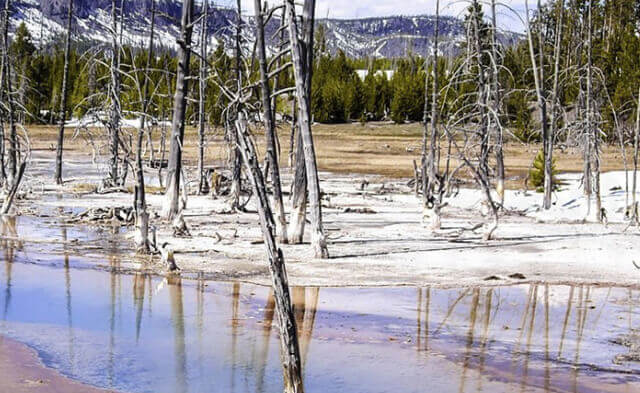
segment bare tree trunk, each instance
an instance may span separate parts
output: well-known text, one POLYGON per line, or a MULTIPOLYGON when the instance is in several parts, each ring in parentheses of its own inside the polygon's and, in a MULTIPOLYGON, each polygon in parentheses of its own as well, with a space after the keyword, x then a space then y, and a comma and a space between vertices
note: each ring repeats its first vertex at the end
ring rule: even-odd
POLYGON ((554 72, 551 102, 551 115, 550 123, 551 128, 549 137, 546 148, 547 155, 544 156, 544 192, 543 207, 548 210, 551 206, 551 200, 553 188, 553 175, 552 171, 553 157, 553 146, 557 129, 558 102, 559 82, 559 77, 560 53, 563 29, 564 5, 564 0, 560 0, 560 11, 559 19, 557 23, 556 34, 556 39, 554 49, 554 72))
POLYGON ((9 213, 11 207, 18 189, 23 177, 26 167, 26 161, 23 161, 20 166, 13 181, 12 182, 9 190, 2 205, 2 210, 1 208, 0 214, 5 215, 9 213))
POLYGON ((268 73, 264 25, 261 0, 254 0, 255 18, 257 37, 257 42, 262 94, 262 108, 266 139, 266 153, 268 162, 271 169, 273 192, 274 207, 276 219, 276 232, 279 242, 287 243, 287 224, 284 210, 276 141, 275 121, 273 117, 274 113, 271 106, 271 92, 268 73))
MULTIPOLYGON (((8 34, 8 29, 4 27, 8 25, 8 21, 9 19, 3 8, 2 17, 2 26, 3 38, 1 42, 2 46, 2 54, 0 57, 0 100, 3 99, 5 92, 4 88, 5 76, 4 70, 5 64, 8 60, 7 52, 8 34)), ((4 145, 5 134, 4 121, 5 123, 4 111, 0 110, 0 186, 4 186, 6 178, 5 163, 4 161, 5 157, 5 143, 4 145)))
POLYGON ((199 122, 198 131, 199 140, 198 149, 198 170, 199 176, 198 191, 201 195, 204 191, 205 178, 204 169, 204 155, 205 133, 205 105, 207 70, 207 63, 208 25, 208 0, 205 0, 203 4, 202 11, 203 14, 201 26, 200 45, 200 62, 199 85, 199 113, 198 118, 199 122))
MULTIPOLYGON (((296 84, 296 91, 298 96, 300 133, 304 151, 311 215, 311 241, 316 258, 329 258, 322 222, 321 199, 319 181, 317 172, 316 159, 311 128, 311 121, 309 115, 309 98, 305 83, 306 79, 305 70, 308 74, 312 66, 311 61, 307 65, 307 70, 304 69, 304 61, 298 35, 297 22, 295 12, 295 6, 293 0, 286 0, 286 16, 288 24, 296 84)), ((309 0, 312 5, 307 8, 307 3, 305 3, 305 12, 309 9, 312 13, 305 15, 312 25, 314 20, 313 13, 315 7, 315 0, 309 0)), ((310 40, 307 44, 307 51, 314 51, 310 40)))
MULTIPOLYGON (((5 93, 4 85, 5 81, 5 65, 8 61, 8 37, 9 11, 7 7, 4 7, 2 14, 2 26, 3 38, 1 42, 2 46, 2 55, 0 58, 0 99, 2 99, 5 93)), ((5 161, 5 144, 4 111, 0 110, 0 186, 5 185, 6 178, 5 161)))
POLYGON ((424 68, 425 70, 425 85, 424 96, 425 100, 423 108, 423 129, 422 136, 421 157, 420 172, 414 159, 414 162, 415 189, 416 197, 419 197, 422 192, 423 212, 423 218, 427 217, 426 211, 427 211, 426 207, 428 203, 429 197, 428 193, 429 171, 428 155, 427 150, 429 130, 428 123, 428 119, 429 113, 428 109, 429 103, 428 97, 429 85, 429 61, 425 60, 424 68))
POLYGON ((9 51, 8 30, 10 18, 10 0, 5 0, 3 34, 3 44, 4 48, 3 55, 3 68, 0 72, 3 72, 4 78, 4 91, 6 98, 7 112, 6 114, 8 123, 9 131, 8 169, 8 183, 12 184, 15 178, 17 169, 17 141, 15 112, 12 85, 11 66, 9 56, 9 51))
MULTIPOLYGON (((431 108, 430 131, 430 145, 426 165, 423 164, 423 180, 423 193, 424 195, 423 218, 429 218, 431 230, 439 230, 441 225, 440 196, 436 197, 436 192, 441 192, 442 188, 442 184, 440 184, 438 163, 439 151, 438 112, 439 83, 438 76, 439 42, 439 7, 440 1, 436 0, 436 8, 434 38, 434 51, 432 65, 433 78, 432 83, 431 108)), ((428 97, 425 97, 425 129, 427 120, 427 107, 428 97)), ((427 90, 428 82, 425 87, 427 90)))
POLYGON ((640 140, 640 89, 639 87, 638 96, 638 104, 636 110, 636 123, 634 129, 634 145, 633 168, 632 191, 632 200, 631 207, 632 211, 629 217, 633 217, 637 221, 640 217, 638 217, 638 210, 636 204, 637 179, 638 165, 638 155, 640 140))
POLYGON ((593 191, 595 195, 596 211, 595 209, 596 219, 601 223, 603 219, 601 209, 600 186, 600 171, 599 148, 599 139, 598 132, 594 123, 593 114, 593 99, 592 95, 593 91, 592 84, 592 37, 593 33, 592 18, 592 0, 589 0, 588 11, 588 27, 587 46, 586 93, 586 125, 589 136, 589 150, 590 152, 589 161, 592 161, 592 169, 588 175, 593 177, 593 191))
MULTIPOLYGON (((257 154, 250 138, 247 133, 245 114, 240 111, 236 125, 237 138, 241 147, 241 153, 255 193, 257 198, 257 206, 272 279, 272 284, 275 296, 281 347, 281 357, 283 369, 284 393, 304 393, 302 377, 301 361, 296 322, 290 296, 287 276, 282 251, 277 247, 274 235, 274 229, 275 225, 267 196, 265 181, 260 170, 257 154)), ((260 8, 256 8, 256 13, 260 12, 260 8)))
MULTIPOLYGON (((6 183, 7 176, 6 175, 5 164, 4 159, 5 161, 5 145, 4 140, 5 134, 4 123, 4 119, 1 118, 2 115, 0 110, 0 187, 6 183)), ((0 95, 2 94, 0 89, 0 95)), ((2 74, 1 69, 0 74, 2 74)))
POLYGON ((179 198, 182 167, 182 155, 184 136, 185 121, 186 99, 188 88, 188 80, 190 73, 191 41, 193 29, 192 20, 193 22, 194 0, 184 0, 182 10, 180 38, 178 40, 178 65, 176 83, 176 88, 174 96, 173 113, 170 147, 167 178, 166 199, 163 208, 163 215, 171 220, 179 211, 179 198))
MULTIPOLYGON (((285 45, 284 41, 285 25, 284 13, 281 17, 280 33, 278 35, 278 53, 284 50, 285 45)), ((277 104, 278 96, 274 95, 271 99, 271 106, 273 111, 273 115, 274 125, 277 121, 277 104)), ((276 73, 273 83, 273 92, 277 92, 280 87, 280 73, 276 73)), ((280 56, 277 62, 277 69, 281 68, 283 61, 283 56, 280 56)), ((278 157, 280 154, 279 143, 278 145, 278 157)), ((276 141, 278 144, 278 140, 276 137, 276 141)))
POLYGON ((153 57, 155 25, 155 0, 151 0, 151 22, 149 42, 145 69, 144 74, 144 81, 142 91, 142 113, 138 132, 136 156, 136 191, 135 195, 136 211, 136 223, 137 235, 136 244, 138 252, 147 254, 150 250, 149 235, 149 215, 147 211, 144 172, 142 160, 142 147, 145 130, 145 126, 149 103, 149 83, 150 79, 149 74, 153 57))
MULTIPOLYGON (((233 129, 235 119, 229 119, 228 131, 230 146, 230 156, 232 176, 232 181, 229 202, 231 210, 236 210, 240 208, 241 178, 241 156, 238 147, 237 135, 233 129)), ((237 88, 237 95, 241 96, 242 79, 241 60, 242 56, 241 43, 242 19, 241 12, 241 0, 237 0, 237 22, 235 38, 235 68, 237 88)), ((236 108, 236 112, 240 110, 240 108, 236 108)), ((237 112, 234 116, 237 116, 237 112)))
MULTIPOLYGON (((498 210, 491 196, 489 177, 489 165, 488 161, 489 149, 489 119, 487 110, 491 87, 491 82, 486 80, 485 70, 486 66, 483 63, 483 50, 481 41, 479 21, 477 15, 472 15, 473 26, 475 57, 478 69, 477 79, 478 79, 478 114, 479 119, 480 155, 478 159, 478 168, 476 172, 477 181, 483 190, 485 195, 485 201, 490 213, 493 217, 493 223, 487 224, 485 233, 483 236, 485 240, 491 240, 494 232, 498 224, 498 210)), ((478 1, 474 0, 472 6, 475 13, 479 6, 478 1)))
POLYGON ((497 178, 496 185, 496 190, 499 200, 499 205, 504 206, 505 190, 505 172, 503 146, 503 132, 499 117, 501 113, 501 96, 499 80, 499 73, 498 64, 501 64, 498 58, 497 21, 496 20, 496 0, 491 0, 492 25, 491 46, 491 51, 493 59, 492 85, 493 95, 493 108, 496 126, 496 174, 497 178))
POLYGON ((118 14, 116 0, 112 0, 111 4, 112 34, 111 60, 110 69, 111 84, 110 88, 111 108, 111 112, 109 126, 110 135, 111 139, 110 144, 110 167, 109 180, 112 186, 118 185, 118 149, 120 125, 120 113, 121 115, 120 102, 121 83, 120 78, 120 51, 118 33, 118 14))
POLYGON ((158 179, 160 187, 163 187, 163 175, 162 171, 163 167, 162 163, 164 163, 166 152, 166 140, 167 128, 165 120, 166 118, 166 113, 163 107, 161 116, 163 120, 162 119, 162 124, 160 128, 161 133, 160 140, 160 147, 159 145, 160 153, 160 165, 158 165, 158 179))
MULTIPOLYGON (((527 37, 529 45, 529 49, 533 70, 538 108, 539 106, 540 120, 542 130, 543 148, 543 155, 545 162, 545 180, 547 176, 546 169, 546 162, 551 159, 549 149, 549 142, 550 138, 547 118, 546 95, 544 73, 544 64, 543 47, 539 47, 539 65, 536 59, 533 43, 533 39, 529 17, 528 1, 525 1, 526 13, 527 37)), ((547 202, 546 198, 547 192, 545 193, 543 205, 547 206, 547 202)), ((542 37, 540 32, 540 43, 542 43, 542 37)), ((550 208, 550 198, 548 204, 550 208)))
POLYGON ((296 113, 296 105, 295 96, 293 96, 291 104, 291 120, 290 141, 288 159, 288 163, 289 167, 293 167, 294 154, 295 142, 296 126, 297 122, 296 113))
POLYGON ((303 242, 303 238, 306 221, 307 187, 306 167, 305 165, 302 139, 300 131, 298 131, 295 146, 295 166, 293 183, 292 204, 292 208, 290 216, 290 223, 288 237, 289 244, 299 244, 303 242))
POLYGON ((61 91, 60 93, 61 97, 59 117, 59 130, 57 144, 56 158, 55 179, 56 183, 60 185, 63 183, 62 176, 62 165, 63 147, 66 116, 67 95, 69 71, 71 36, 71 32, 73 13, 73 0, 68 0, 68 6, 67 21, 65 41, 63 77, 61 91))
MULTIPOLYGON (((306 214, 308 197, 307 192, 307 183, 305 159, 302 139, 300 133, 300 120, 296 115, 296 96, 293 97, 292 107, 291 152, 295 152, 295 167, 292 191, 292 210, 290 219, 288 239, 290 244, 302 244, 306 219, 306 214), (298 125, 298 137, 295 136, 295 125, 298 125)), ((304 82, 308 100, 307 102, 308 118, 311 119, 311 109, 310 105, 311 89, 311 84, 313 69, 313 41, 314 23, 313 18, 315 10, 315 0, 305 0, 303 8, 303 22, 302 33, 303 37, 300 41, 304 59, 303 66, 305 70, 305 78, 304 82)), ((283 23, 287 24, 286 9, 283 15, 283 23)), ((290 160, 291 162, 294 154, 290 154, 290 160)))

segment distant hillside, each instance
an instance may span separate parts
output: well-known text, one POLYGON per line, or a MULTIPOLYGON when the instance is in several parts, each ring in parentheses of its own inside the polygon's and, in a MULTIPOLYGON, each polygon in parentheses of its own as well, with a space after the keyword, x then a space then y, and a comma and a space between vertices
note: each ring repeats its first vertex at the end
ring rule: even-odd
MULTIPOLYGON (((433 49, 432 43, 435 26, 435 16, 423 15, 421 16, 397 16, 354 19, 319 19, 317 22, 325 27, 325 36, 328 50, 333 53, 342 49, 350 58, 373 55, 377 57, 396 57, 405 55, 409 52, 420 54, 431 54, 433 49)), ((13 28, 23 21, 37 41, 43 40, 47 43, 63 31, 67 0, 19 0, 13 2, 12 14, 13 28)), ((100 42, 109 42, 107 27, 110 23, 110 12, 111 0, 75 0, 75 12, 77 16, 75 36, 76 40, 100 42)), ((150 19, 151 0, 125 0, 125 40, 129 45, 142 45, 147 38, 150 19)), ((231 48, 235 21, 237 17, 236 11, 228 8, 212 7, 209 24, 210 34, 213 46, 224 43, 231 48)), ((159 42, 167 46, 175 46, 175 38, 179 32, 172 18, 179 19, 181 8, 181 2, 174 0, 156 0, 156 8, 163 14, 170 17, 157 17, 159 42)), ((440 22, 441 50, 447 53, 456 53, 464 39, 464 28, 462 20, 451 17, 441 17, 440 22)), ((505 45, 511 45, 521 38, 520 34, 509 32, 501 32, 499 38, 505 45)), ((267 28, 273 33, 279 24, 278 20, 273 19, 267 28)), ((249 26, 252 22, 252 18, 243 18, 249 26)), ((251 29, 248 28, 249 38, 253 39, 251 29)))

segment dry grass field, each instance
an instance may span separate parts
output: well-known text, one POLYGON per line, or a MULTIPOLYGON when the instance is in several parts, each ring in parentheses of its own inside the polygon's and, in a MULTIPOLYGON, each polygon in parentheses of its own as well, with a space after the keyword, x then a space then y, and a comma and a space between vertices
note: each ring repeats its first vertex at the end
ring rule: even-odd
MULTIPOLYGON (((390 178, 413 177, 413 160, 420 160, 422 125, 417 123, 399 125, 387 123, 353 123, 332 125, 324 124, 316 124, 313 128, 316 149, 320 170, 331 172, 373 174, 390 178)), ((541 147, 538 143, 525 145, 513 139, 505 144, 507 183, 508 188, 521 188, 535 156, 541 147)), ((52 126, 29 126, 28 130, 34 150, 54 149, 57 136, 57 128, 52 126)), ((222 129, 211 129, 207 138, 207 164, 218 163, 228 157, 222 129)), ((582 170, 582 151, 578 148, 568 148, 563 151, 556 149, 555 154, 557 169, 562 172, 573 172, 582 170)), ((82 133, 76 133, 74 129, 66 129, 65 148, 73 151, 91 153, 91 140, 82 133)), ((622 156, 618 146, 604 146, 603 150, 602 171, 623 170, 622 156)), ((197 156, 197 130, 193 127, 189 127, 185 134, 186 158, 193 165, 197 156)), ((281 166, 288 166, 290 124, 282 124, 279 133, 281 152, 281 166)), ((91 130, 95 146, 101 149, 100 154, 107 154, 103 130, 91 130)), ((256 134, 256 141, 260 151, 264 151, 263 135, 259 130, 256 134)), ((160 131, 155 128, 153 136, 156 150, 159 149, 160 131)), ((453 158, 451 166, 457 166, 457 160, 453 158)), ((128 133, 134 130, 124 130, 128 133)))

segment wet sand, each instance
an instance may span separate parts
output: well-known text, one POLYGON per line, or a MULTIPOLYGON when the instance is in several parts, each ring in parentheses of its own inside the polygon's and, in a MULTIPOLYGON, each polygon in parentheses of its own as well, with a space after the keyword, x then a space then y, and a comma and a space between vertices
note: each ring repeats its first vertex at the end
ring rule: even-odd
POLYGON ((55 370, 48 368, 41 363, 36 352, 27 346, 0 335, 0 382, 0 393, 99 393, 116 392, 99 389, 79 383, 63 376, 55 370))

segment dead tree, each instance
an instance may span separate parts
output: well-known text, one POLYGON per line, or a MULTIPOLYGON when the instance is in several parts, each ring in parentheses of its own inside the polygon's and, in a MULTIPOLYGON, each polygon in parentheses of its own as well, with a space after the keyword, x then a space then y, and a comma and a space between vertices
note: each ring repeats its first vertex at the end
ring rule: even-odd
MULTIPOLYGON (((321 199, 315 152, 313 141, 309 106, 310 100, 306 86, 310 86, 310 79, 307 83, 312 62, 307 63, 305 68, 305 62, 301 45, 298 35, 297 21, 294 0, 285 0, 285 13, 288 26, 290 43, 295 78, 296 92, 298 99, 298 115, 299 133, 301 137, 308 185, 308 195, 310 208, 311 234, 311 241, 316 258, 328 258, 329 256, 322 222, 321 199)), ((311 12, 302 19, 310 20, 312 24, 314 19, 315 0, 305 2, 304 12, 311 12)), ((312 46, 307 46, 307 53, 314 50, 312 46)))
POLYGON ((543 207, 548 210, 551 206, 551 194, 555 185, 553 183, 553 173, 552 169, 553 157, 553 148, 558 128, 559 106, 558 98, 559 94, 560 60, 563 31, 564 7, 564 0, 560 0, 559 13, 555 34, 554 51, 554 65, 553 84, 551 94, 550 133, 547 148, 546 146, 547 155, 545 156, 544 179, 544 196, 543 207))
POLYGON ((191 43, 193 28, 194 0, 184 0, 182 8, 180 35, 178 39, 178 61, 176 87, 174 97, 172 125, 165 200, 163 208, 163 214, 166 218, 171 219, 179 212, 179 202, 180 186, 182 167, 182 154, 184 138, 186 102, 189 81, 191 52, 191 43))
POLYGON ((22 180, 26 168, 27 162, 23 161, 20 165, 18 170, 9 190, 5 198, 0 211, 0 214, 4 215, 8 214, 10 210, 18 190, 22 180))
MULTIPOLYGON (((241 208, 240 204, 241 182, 241 156, 238 147, 237 135, 234 129, 234 125, 235 117, 240 108, 236 108, 227 115, 232 117, 226 119, 225 124, 230 145, 231 182, 231 188, 228 202, 231 210, 237 210, 241 208)), ((242 36, 241 38, 242 30, 241 0, 237 0, 237 16, 235 40, 235 75, 236 91, 239 96, 243 84, 242 71, 242 50, 241 46, 242 36)))
MULTIPOLYGON (((5 2, 2 12, 2 31, 3 37, 1 42, 2 46, 2 55, 0 58, 0 101, 1 103, 6 94, 5 87, 7 81, 5 77, 5 64, 9 63, 8 49, 9 51, 8 30, 10 18, 10 6, 9 8, 5 2)), ((8 114, 5 115, 5 111, 9 112, 9 107, 4 107, 0 109, 0 185, 7 185, 6 183, 7 177, 5 163, 5 132, 4 123, 6 119, 10 123, 8 114)), ((4 101, 9 102, 9 97, 4 101)))
MULTIPOLYGON (((292 207, 290 217, 288 239, 290 244, 297 244, 302 243, 306 221, 306 213, 308 196, 307 191, 307 180, 306 169, 302 137, 299 131, 299 120, 295 114, 297 98, 294 96, 292 102, 291 152, 296 152, 290 155, 290 160, 294 155, 295 159, 294 179, 292 186, 292 207), (298 130, 297 134, 294 132, 298 130)), ((307 98, 311 98, 311 82, 313 70, 313 45, 315 0, 305 0, 303 7, 302 30, 302 38, 300 42, 303 54, 303 65, 306 77, 304 81, 307 98)), ((286 9, 283 15, 283 21, 284 27, 287 27, 286 9)), ((311 117, 310 100, 307 104, 309 120, 311 117)))
MULTIPOLYGON (((543 149, 543 155, 545 163, 544 177, 545 177, 544 185, 545 189, 544 196, 543 205, 546 210, 551 207, 551 189, 547 190, 547 178, 549 178, 549 183, 551 186, 551 172, 547 173, 547 161, 549 164, 549 171, 551 170, 552 156, 552 142, 553 136, 550 135, 549 131, 547 115, 547 95, 544 70, 545 69, 544 50, 544 42, 542 32, 538 32, 539 43, 537 59, 534 47, 533 36, 529 14, 528 1, 525 0, 525 8, 526 12, 525 17, 529 50, 533 71, 537 103, 540 115, 540 123, 542 131, 543 149)), ((540 0, 538 0, 538 8, 540 9, 540 0)))
POLYGON ((584 176, 590 180, 585 182, 586 194, 588 206, 587 216, 590 214, 591 206, 591 195, 594 194, 596 207, 594 214, 598 222, 602 222, 603 218, 602 212, 600 192, 600 135, 596 122, 594 110, 595 103, 593 95, 593 62, 592 57, 593 43, 592 0, 589 0, 587 10, 587 28, 586 53, 587 63, 584 71, 586 87, 585 96, 585 113, 584 117, 585 125, 585 155, 584 176))
MULTIPOLYGON (((282 252, 277 246, 274 234, 275 225, 266 190, 266 184, 260 169, 256 150, 248 133, 246 115, 241 110, 235 124, 241 154, 257 200, 257 206, 272 279, 272 284, 275 296, 281 347, 281 358, 283 369, 284 393, 304 393, 302 377, 301 360, 296 323, 290 296, 287 276, 282 252)), ((258 7, 256 13, 260 12, 258 7)))
POLYGON ((440 176, 439 171, 439 159, 440 153, 438 123, 438 119, 439 113, 438 109, 439 91, 438 68, 439 46, 439 5, 440 1, 436 0, 436 7, 432 64, 432 85, 430 123, 429 147, 428 156, 426 150, 429 114, 428 107, 428 69, 426 69, 425 97, 424 114, 424 125, 423 148, 422 171, 423 219, 428 220, 432 230, 440 229, 441 219, 442 192, 444 188, 443 180, 440 176))
POLYGON ((66 117, 67 93, 68 87, 70 52, 73 11, 73 0, 68 0, 67 21, 65 40, 64 59, 63 76, 61 90, 60 110, 58 119, 59 123, 59 128, 57 144, 55 173, 54 177, 57 184, 61 185, 63 183, 62 174, 62 163, 64 136, 66 117))
POLYGON ((491 53, 490 42, 486 41, 488 26, 483 22, 482 9, 478 0, 471 0, 466 24, 467 52, 459 66, 453 72, 447 89, 458 87, 473 86, 475 90, 459 95, 455 100, 452 112, 442 118, 448 118, 447 124, 443 127, 450 143, 457 153, 458 158, 470 172, 484 197, 483 205, 484 209, 483 214, 487 215, 493 219, 485 223, 484 240, 491 240, 498 225, 499 218, 497 205, 493 199, 490 180, 489 159, 491 133, 489 132, 491 124, 499 124, 498 116, 491 108, 491 99, 494 95, 491 76, 495 69, 490 63, 491 53))
MULTIPOLYGON (((281 358, 283 369, 284 391, 288 393, 304 392, 301 371, 301 359, 295 318, 293 312, 284 260, 281 250, 277 246, 274 232, 276 227, 267 192, 265 177, 260 169, 258 156, 249 127, 248 120, 255 118, 258 112, 257 107, 253 101, 254 96, 252 92, 256 86, 251 81, 256 80, 251 73, 253 68, 249 63, 244 61, 238 64, 246 66, 247 78, 237 80, 243 84, 233 88, 228 88, 220 77, 215 66, 212 67, 212 80, 230 102, 222 113, 227 120, 236 118, 231 124, 237 148, 256 199, 256 205, 268 258, 275 298, 277 316, 279 321, 281 349, 281 358)), ((259 7, 256 12, 261 12, 259 7)), ((279 93, 275 92, 272 96, 279 93)))
POLYGON ((257 51, 259 64, 261 93, 262 115, 265 129, 266 143, 266 154, 268 163, 271 173, 276 224, 276 233, 279 241, 287 243, 287 224, 284 209, 277 150, 274 113, 272 109, 271 90, 269 82, 269 76, 267 60, 266 47, 264 28, 264 23, 261 0, 254 0, 256 33, 257 39, 257 51))
MULTIPOLYGON (((123 0, 120 0, 120 15, 118 15, 118 8, 115 0, 111 1, 111 50, 110 75, 111 81, 109 93, 111 102, 110 115, 108 126, 110 137, 110 168, 108 182, 111 186, 116 186, 119 184, 118 173, 118 150, 121 121, 120 117, 121 113, 120 99, 121 91, 120 61, 121 61, 120 35, 118 33, 118 19, 122 18, 123 8, 123 0)), ((119 23, 122 24, 122 19, 119 23)))
POLYGON ((298 116, 294 116, 291 133, 291 139, 294 151, 293 156, 295 157, 294 164, 294 176, 292 185, 291 208, 288 237, 289 244, 299 244, 303 242, 304 232, 306 221, 307 199, 307 180, 303 146, 299 124, 294 119, 298 116))
POLYGON ((202 8, 200 42, 200 59, 199 82, 199 93, 198 134, 198 172, 199 176, 198 191, 201 195, 204 191, 205 187, 204 158, 205 132, 206 121, 205 123, 205 100, 206 96, 207 66, 208 22, 208 0, 204 0, 202 8))
POLYGON ((155 28, 155 0, 151 0, 151 21, 147 54, 142 91, 142 107, 137 138, 136 153, 136 185, 135 200, 136 222, 136 246, 139 253, 147 253, 151 250, 149 238, 149 215, 147 210, 144 171, 142 157, 142 148, 150 100, 149 93, 149 88, 150 78, 149 74, 153 57, 155 28))
POLYGON ((492 89, 490 110, 494 113, 491 124, 495 130, 495 134, 496 140, 495 144, 496 166, 496 192, 498 196, 498 203, 502 206, 504 205, 505 189, 505 174, 503 144, 503 129, 500 122, 501 108, 500 74, 501 60, 502 56, 498 50, 497 30, 496 9, 496 0, 491 0, 491 65, 492 71, 491 75, 492 89))
MULTIPOLYGON (((491 115, 488 111, 488 104, 491 93, 490 89, 491 85, 486 77, 490 72, 483 63, 483 52, 480 29, 481 18, 475 15, 471 18, 472 22, 473 39, 475 47, 475 62, 477 67, 478 97, 478 115, 479 121, 478 132, 478 136, 480 140, 480 153, 478 159, 478 166, 472 169, 475 175, 477 182, 485 193, 485 203, 494 219, 494 223, 487 226, 484 236, 485 240, 491 240, 493 233, 497 227, 498 223, 498 211, 490 192, 489 169, 488 159, 489 151, 489 125, 491 121, 491 115)), ((475 0, 473 1, 474 11, 474 15, 480 8, 479 3, 475 0)))
POLYGON ((10 21, 10 0, 5 0, 3 15, 3 67, 0 71, 3 75, 4 95, 6 100, 5 109, 7 121, 9 129, 8 171, 8 185, 12 184, 16 175, 17 167, 17 142, 15 108, 12 85, 11 64, 9 54, 8 30, 10 21))
POLYGON ((637 222, 640 218, 638 215, 638 210, 636 198, 637 184, 638 160, 639 149, 640 141, 640 87, 638 93, 638 98, 636 110, 636 118, 634 130, 633 149, 633 167, 632 190, 632 200, 630 208, 632 210, 628 214, 631 220, 637 222))

